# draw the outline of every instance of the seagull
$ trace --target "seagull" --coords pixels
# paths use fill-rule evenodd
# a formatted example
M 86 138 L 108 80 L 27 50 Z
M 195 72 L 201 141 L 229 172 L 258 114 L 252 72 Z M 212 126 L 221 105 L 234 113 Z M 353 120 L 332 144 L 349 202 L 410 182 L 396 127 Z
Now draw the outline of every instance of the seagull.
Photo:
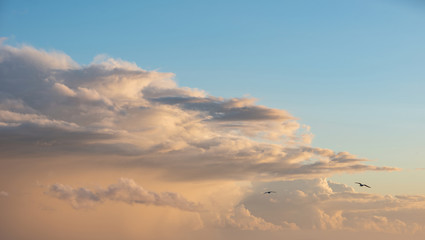
M 359 184 L 360 187 L 365 187 L 363 186 L 370 188 L 371 188 L 371 187 L 365 184 L 357 182 L 354 183 Z
M 274 191 L 268 191 L 264 192 L 264 194 L 266 194 L 277 193 Z

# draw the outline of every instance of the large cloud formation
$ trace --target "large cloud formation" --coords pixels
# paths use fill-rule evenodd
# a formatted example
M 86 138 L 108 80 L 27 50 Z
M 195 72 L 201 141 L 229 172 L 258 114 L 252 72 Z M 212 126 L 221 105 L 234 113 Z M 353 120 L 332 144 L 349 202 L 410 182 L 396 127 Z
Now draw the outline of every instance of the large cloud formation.
M 64 53 L 48 52 L 27 46 L 17 47 L 2 45 L 0 49 L 0 146 L 3 157 L 34 155 L 49 156 L 85 154 L 121 156 L 120 160 L 107 163 L 131 166 L 152 167 L 167 171 L 167 176 L 176 179 L 251 179 L 260 178 L 264 180 L 328 176 L 337 172 L 355 172 L 369 170 L 396 170 L 388 167 L 378 167 L 366 164 L 365 160 L 348 153 L 336 153 L 331 150 L 309 147 L 310 133 L 306 127 L 302 127 L 293 116 L 283 110 L 269 108 L 255 104 L 255 100 L 250 98 L 239 98 L 225 99 L 208 95 L 204 91 L 177 86 L 173 79 L 173 74 L 144 70 L 132 63 L 105 57 L 97 57 L 93 63 L 87 66 L 80 66 Z
M 0 44 L 0 156 L 4 174 L 10 166 L 13 173 L 3 178 L 14 179 L 9 187 L 3 183 L 1 195 L 3 203 L 13 204 L 18 195 L 26 199 L 26 192 L 18 190 L 25 184 L 14 175 L 33 173 L 32 165 L 43 170 L 43 179 L 50 179 L 59 168 L 68 175 L 45 186 L 43 194 L 33 193 L 33 199 L 70 203 L 74 209 L 84 209 L 100 204 L 112 212 L 111 204 L 142 207 L 147 211 L 161 211 L 164 206 L 179 212 L 178 225 L 182 218 L 194 223 L 195 229 L 238 229 L 255 231 L 280 232 L 309 229 L 354 231 L 361 230 L 390 233 L 423 233 L 425 224 L 422 217 L 425 210 L 425 198 L 421 196 L 385 196 L 355 192 L 350 186 L 327 181 L 326 177 L 339 173 L 352 173 L 366 171 L 393 171 L 397 168 L 372 166 L 367 160 L 346 152 L 338 152 L 311 146 L 312 133 L 288 112 L 259 105 L 251 98 L 224 98 L 212 96 L 201 90 L 178 86 L 173 79 L 174 74 L 143 70 L 135 64 L 99 55 L 90 65 L 81 66 L 64 53 L 39 50 L 29 46 L 14 47 Z M 145 169 L 160 174 L 159 179 L 175 189 L 171 191 L 148 191 L 127 176 L 129 169 Z M 94 188 L 80 185 L 81 169 L 87 170 L 92 179 L 103 175 L 102 168 L 120 170 L 124 177 L 114 184 Z M 48 218 L 53 225 L 60 217 L 53 215 L 49 218 L 31 208 L 41 219 Z M 3 207 L 17 223 L 28 218 L 18 218 L 11 208 Z M 273 195 L 261 194 L 266 189 L 274 189 L 277 193 Z M 192 190 L 186 183 L 198 183 L 202 186 Z M 78 166 L 78 171 L 64 168 Z M 19 211 L 21 205 L 12 209 Z M 94 216 L 100 213 L 88 212 Z M 109 180 L 99 180 L 104 184 Z M 50 202 L 57 207 L 62 205 Z

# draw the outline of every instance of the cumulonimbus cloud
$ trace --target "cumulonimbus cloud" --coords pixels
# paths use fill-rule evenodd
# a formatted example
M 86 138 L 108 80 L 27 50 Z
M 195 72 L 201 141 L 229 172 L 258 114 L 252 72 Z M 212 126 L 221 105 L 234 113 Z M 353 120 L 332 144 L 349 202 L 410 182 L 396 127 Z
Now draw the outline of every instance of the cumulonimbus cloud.
M 28 156 L 39 155 L 53 157 L 65 154 L 69 156 L 87 154 L 96 156 L 113 155 L 120 159 L 106 164 L 136 167 L 152 167 L 167 171 L 168 178 L 179 179 L 262 179 L 266 180 L 296 178 L 311 178 L 328 176 L 338 172 L 356 172 L 369 170 L 382 171 L 397 170 L 390 167 L 378 167 L 367 164 L 366 160 L 348 153 L 337 153 L 327 149 L 316 148 L 309 145 L 310 131 L 286 111 L 259 105 L 251 98 L 233 98 L 227 99 L 208 95 L 205 91 L 178 86 L 173 79 L 174 74 L 142 70 L 136 64 L 105 57 L 98 58 L 92 64 L 84 66 L 75 63 L 68 55 L 58 52 L 48 52 L 28 46 L 16 47 L 0 45 L 0 149 L 4 157 L 22 157 L 25 152 Z
M 326 181 L 325 177 L 338 173 L 352 173 L 366 171 L 392 171 L 398 168 L 373 166 L 368 160 L 349 153 L 314 147 L 310 143 L 312 133 L 293 116 L 286 111 L 258 105 L 253 98 L 224 98 L 208 95 L 205 91 L 186 87 L 179 87 L 173 79 L 174 74 L 143 70 L 135 64 L 102 56 L 96 58 L 93 63 L 83 66 L 75 62 L 66 54 L 59 52 L 48 52 L 28 46 L 15 47 L 0 45 L 0 157 L 11 166 L 17 158 L 20 164 L 27 159 L 31 159 L 33 165 L 39 160 L 61 162 L 65 155 L 67 161 L 77 160 L 79 167 L 92 167 L 91 162 L 97 166 L 159 169 L 163 177 L 174 180 L 226 180 L 251 182 L 259 185 L 248 189 L 232 188 L 204 196 L 211 201 L 193 202 L 174 192 L 159 193 L 147 190 L 126 177 L 104 188 L 73 187 L 59 183 L 50 185 L 44 193 L 67 202 L 77 209 L 91 207 L 107 201 L 171 207 L 198 214 L 205 225 L 248 230 L 274 231 L 303 229 L 360 230 L 402 233 L 424 232 L 425 200 L 423 196 L 385 196 L 355 192 L 350 186 Z M 265 186 L 278 192 L 269 196 L 261 193 Z M 3 191 L 0 196 L 6 198 L 9 194 Z

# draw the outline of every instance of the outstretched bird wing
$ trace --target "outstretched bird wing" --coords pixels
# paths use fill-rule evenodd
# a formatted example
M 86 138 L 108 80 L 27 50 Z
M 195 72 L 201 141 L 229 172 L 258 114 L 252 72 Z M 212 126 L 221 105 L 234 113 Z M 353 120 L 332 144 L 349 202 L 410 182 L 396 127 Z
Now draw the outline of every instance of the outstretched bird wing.
M 371 188 L 371 187 L 365 184 L 359 182 L 355 182 L 355 183 L 360 185 L 360 187 L 366 186 L 365 187 Z

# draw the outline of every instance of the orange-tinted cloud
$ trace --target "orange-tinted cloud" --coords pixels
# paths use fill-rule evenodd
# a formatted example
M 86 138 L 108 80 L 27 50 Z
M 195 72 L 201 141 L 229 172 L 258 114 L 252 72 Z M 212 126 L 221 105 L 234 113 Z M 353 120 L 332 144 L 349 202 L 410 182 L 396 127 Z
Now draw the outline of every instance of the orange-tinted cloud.
M 126 159 L 103 164 L 145 167 L 152 167 L 167 171 L 167 177 L 177 179 L 252 179 L 260 177 L 264 179 L 307 178 L 331 175 L 338 172 L 356 172 L 369 170 L 384 171 L 397 170 L 390 167 L 377 167 L 366 164 L 365 160 L 348 153 L 336 153 L 330 150 L 311 147 L 308 140 L 304 141 L 309 134 L 308 127 L 302 127 L 287 111 L 256 105 L 254 99 L 246 98 L 225 99 L 208 95 L 203 91 L 178 86 L 173 80 L 174 74 L 143 70 L 133 63 L 103 57 L 88 66 L 80 66 L 64 53 L 48 52 L 27 46 L 18 48 L 2 45 L 0 49 L 1 58 L 0 67 L 0 100 L 0 148 L 4 157 L 21 157 L 23 152 L 28 155 L 39 154 L 47 158 L 54 158 L 63 154 L 100 156 L 111 155 Z
M 83 187 L 76 188 L 58 183 L 50 186 L 48 188 L 47 194 L 62 200 L 68 201 L 75 209 L 94 206 L 94 204 L 102 202 L 106 200 L 125 202 L 129 204 L 141 204 L 163 206 L 169 206 L 188 211 L 201 211 L 201 206 L 193 202 L 187 200 L 178 194 L 173 192 L 164 192 L 158 193 L 146 190 L 141 186 L 137 184 L 133 179 L 121 178 L 118 183 L 109 185 L 107 188 L 99 188 L 95 190 L 91 190 Z
M 264 188 L 276 190 L 276 194 L 268 196 L 262 196 L 258 194 L 249 195 L 242 201 L 251 212 L 274 224 L 281 222 L 290 222 L 302 229 L 342 230 L 357 231 L 371 231 L 393 233 L 414 233 L 419 232 L 424 233 L 425 227 L 425 222 L 420 216 L 425 212 L 425 196 L 403 196 L 381 195 L 370 193 L 359 193 L 349 186 L 332 182 L 325 179 L 313 179 L 311 180 L 299 180 L 264 183 L 258 184 L 255 188 L 257 193 Z
M 63 230 L 70 239 L 81 239 L 78 229 L 88 235 L 110 240 L 125 235 L 127 239 L 158 239 L 156 233 L 161 232 L 159 239 L 178 238 L 183 229 L 199 233 L 201 237 L 182 235 L 181 239 L 215 238 L 209 233 L 218 232 L 226 236 L 247 231 L 253 232 L 246 239 L 255 239 L 259 232 L 268 234 L 276 239 L 306 230 L 365 231 L 392 233 L 421 233 L 425 224 L 421 218 L 424 207 L 424 196 L 386 196 L 358 193 L 348 186 L 326 181 L 325 177 L 338 173 L 349 173 L 367 171 L 391 171 L 399 169 L 392 167 L 376 167 L 366 159 L 347 153 L 312 146 L 310 129 L 286 111 L 259 105 L 251 98 L 224 98 L 213 96 L 201 90 L 178 86 L 173 79 L 174 74 L 143 70 L 134 63 L 100 56 L 90 65 L 80 66 L 64 53 L 39 50 L 29 46 L 17 47 L 0 45 L 0 188 L 8 190 L 0 193 L 3 198 L 0 207 L 8 218 L 0 223 L 0 236 L 7 238 L 32 239 L 58 239 Z M 125 176 L 113 185 L 109 175 Z M 263 188 L 276 190 L 277 194 L 263 195 Z M 41 179 L 48 187 L 44 189 L 33 183 Z M 147 190 L 134 182 L 144 177 L 143 185 Z M 29 230 L 26 234 L 19 227 L 21 223 Z M 99 225 L 87 227 L 92 221 L 100 221 Z M 48 225 L 62 230 L 49 232 Z M 132 231 L 120 231 L 130 226 Z M 81 180 L 84 174 L 88 175 L 85 181 Z M 91 181 L 95 183 L 88 187 L 86 183 Z M 141 218 L 144 225 L 137 225 Z

